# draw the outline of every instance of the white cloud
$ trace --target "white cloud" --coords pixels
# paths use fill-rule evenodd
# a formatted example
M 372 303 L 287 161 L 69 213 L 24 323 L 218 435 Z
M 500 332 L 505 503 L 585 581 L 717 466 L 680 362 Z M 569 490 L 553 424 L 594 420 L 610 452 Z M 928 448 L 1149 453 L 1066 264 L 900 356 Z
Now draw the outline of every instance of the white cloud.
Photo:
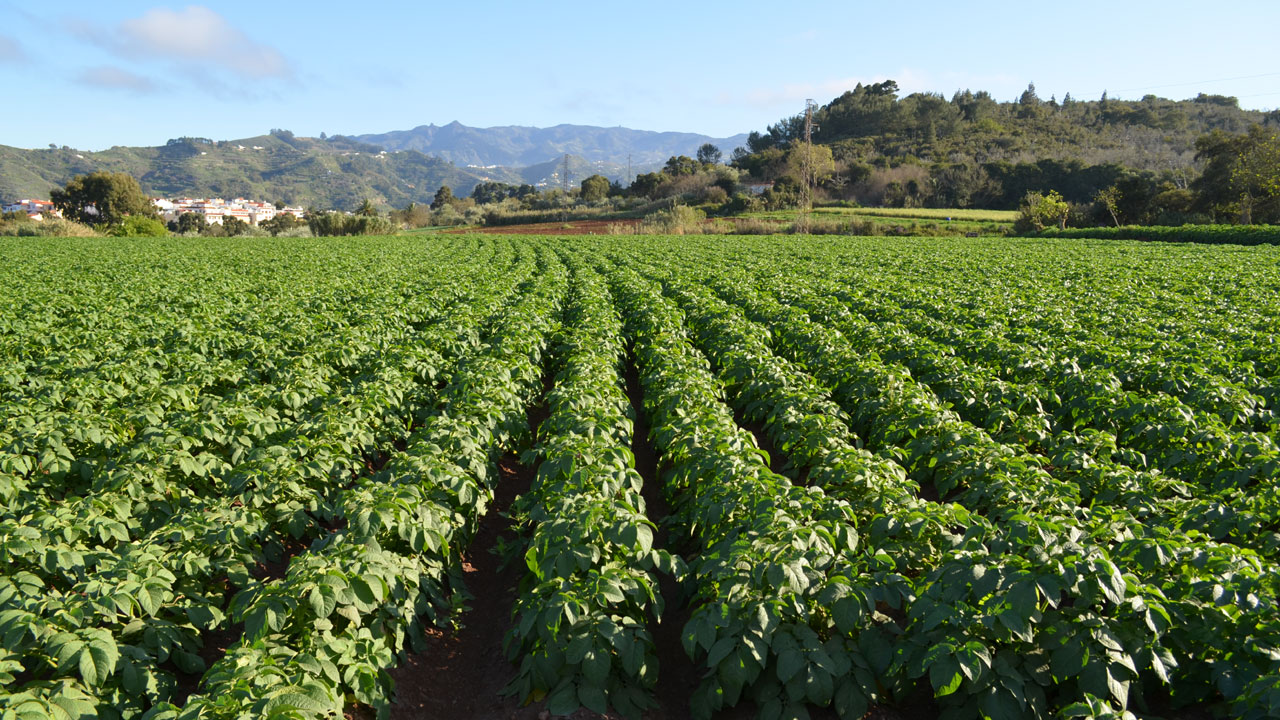
M 0 62 L 20 63 L 27 60 L 27 54 L 19 42 L 11 37 L 4 35 L 0 35 Z
M 76 82 L 87 87 L 117 90 L 123 90 L 138 94 L 149 94 L 157 92 L 160 88 L 155 82 L 148 78 L 117 67 L 109 66 L 100 66 L 84 70 L 76 78 Z
M 193 5 L 179 11 L 162 8 L 149 10 L 139 17 L 125 20 L 105 32 L 77 25 L 77 32 L 122 58 L 137 59 L 156 58 L 173 61 L 207 70 L 217 69 L 234 73 L 245 79 L 290 78 L 294 73 L 286 59 L 272 47 L 255 41 L 220 15 L 209 8 Z

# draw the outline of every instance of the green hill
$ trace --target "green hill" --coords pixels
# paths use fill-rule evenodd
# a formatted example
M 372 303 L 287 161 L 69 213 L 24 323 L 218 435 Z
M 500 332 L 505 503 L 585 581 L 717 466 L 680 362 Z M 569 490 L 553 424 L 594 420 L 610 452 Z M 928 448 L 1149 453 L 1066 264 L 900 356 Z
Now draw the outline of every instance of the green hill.
M 1130 222 L 1163 214 L 1170 221 L 1191 216 L 1185 192 L 1203 172 L 1203 161 L 1197 157 L 1197 140 L 1215 131 L 1238 136 L 1254 124 L 1280 125 L 1280 111 L 1262 112 L 1240 108 L 1236 98 L 1208 94 L 1177 101 L 1149 95 L 1139 100 L 1040 98 L 1031 85 L 1016 102 L 999 102 L 986 92 L 957 91 L 950 99 L 929 92 L 901 96 L 892 80 L 858 87 L 813 109 L 813 143 L 829 148 L 833 167 L 819 194 L 832 200 L 853 200 L 867 205 L 1014 208 L 1028 191 L 1058 190 L 1072 202 L 1089 203 L 1100 188 L 1119 186 Z M 749 133 L 747 151 L 734 153 L 734 163 L 756 178 L 773 181 L 796 173 L 785 154 L 804 133 L 804 115 L 785 118 L 762 132 Z
M 454 166 L 450 162 L 414 151 L 389 152 L 346 138 L 317 139 L 296 137 L 285 130 L 267 135 L 231 141 L 213 141 L 201 138 L 178 138 L 158 147 L 114 147 L 98 153 L 67 148 L 30 150 L 0 146 L 0 199 L 15 199 L 25 197 L 47 198 L 51 188 L 64 185 L 73 176 L 100 170 L 126 172 L 138 178 L 145 192 L 155 196 L 238 196 L 325 208 L 352 209 L 366 198 L 383 207 L 402 207 L 410 202 L 429 203 L 442 183 L 450 185 L 456 194 L 465 195 L 483 178 L 508 179 L 510 172 L 483 171 L 484 175 Z

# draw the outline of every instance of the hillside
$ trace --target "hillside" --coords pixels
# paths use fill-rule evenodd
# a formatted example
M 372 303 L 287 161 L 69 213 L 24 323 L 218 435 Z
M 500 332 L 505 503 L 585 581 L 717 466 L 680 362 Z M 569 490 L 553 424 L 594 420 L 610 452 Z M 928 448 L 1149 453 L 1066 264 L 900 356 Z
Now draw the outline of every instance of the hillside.
M 354 136 L 356 140 L 390 150 L 415 150 L 450 160 L 460 166 L 479 166 L 526 167 L 554 160 L 566 154 L 579 156 L 589 162 L 602 162 L 620 167 L 624 175 L 629 153 L 633 166 L 659 164 L 676 155 L 693 156 L 701 145 L 709 142 L 719 147 L 726 157 L 736 148 L 745 144 L 747 135 L 742 134 L 727 138 L 718 138 L 692 133 L 643 131 L 619 127 L 610 128 L 564 124 L 548 128 L 514 126 L 475 128 L 454 122 L 443 126 L 425 125 L 410 130 Z
M 590 127 L 585 135 L 572 130 L 572 125 L 548 129 L 522 128 L 524 140 L 506 142 L 505 163 L 478 162 L 463 166 L 461 161 L 437 156 L 430 143 L 406 137 L 404 144 L 416 147 L 380 146 L 342 135 L 321 139 L 298 137 L 286 131 L 237 140 L 215 141 L 203 138 L 179 138 L 157 147 L 114 147 L 97 153 L 69 148 L 23 149 L 0 145 L 0 199 L 47 198 L 51 188 L 63 185 L 74 176 L 100 170 L 128 173 L 138 178 L 145 192 L 157 196 L 243 196 L 325 208 L 352 209 L 367 197 L 379 206 L 400 208 L 411 202 L 429 204 L 440 185 L 448 184 L 457 196 L 465 196 L 481 181 L 559 187 L 564 152 L 570 152 L 570 185 L 596 173 L 626 183 L 628 151 L 632 153 L 631 175 L 652 171 L 673 154 L 694 154 L 701 143 L 716 139 L 688 133 L 658 133 Z M 487 130 L 461 128 L 471 137 L 473 150 L 458 156 L 486 160 L 494 158 L 486 143 L 495 136 Z M 621 163 L 603 159 L 620 153 Z M 636 146 L 625 145 L 627 138 L 636 139 Z
M 1041 99 L 1032 85 L 1016 102 L 998 102 L 985 92 L 957 91 L 949 100 L 939 94 L 917 93 L 901 97 L 893 80 L 858 87 L 814 109 L 814 143 L 830 149 L 830 178 L 821 189 L 827 198 L 853 200 L 867 205 L 1012 208 L 1030 191 L 1058 190 L 1073 202 L 1088 203 L 1100 188 L 1119 185 L 1128 203 L 1146 206 L 1153 215 L 1186 216 L 1185 202 L 1150 206 L 1156 195 L 1172 190 L 1185 191 L 1202 172 L 1202 161 L 1197 158 L 1197 140 L 1214 131 L 1238 135 L 1257 123 L 1280 124 L 1280 113 L 1241 109 L 1235 97 L 1208 95 L 1177 101 L 1149 95 L 1137 101 L 1113 100 Z M 772 180 L 794 173 L 784 157 L 792 142 L 803 135 L 804 116 L 792 116 L 748 137 L 749 152 L 735 156 L 734 163 L 754 176 Z
M 325 208 L 352 209 L 365 197 L 382 206 L 401 207 L 411 202 L 429 202 L 441 184 L 449 184 L 458 194 L 466 194 L 484 178 L 443 160 L 414 151 L 388 152 L 347 139 L 320 140 L 296 137 L 284 130 L 273 134 L 238 140 L 217 142 L 198 138 L 180 138 L 158 147 L 115 147 L 98 153 L 67 148 L 31 150 L 0 146 L 0 198 L 47 197 L 51 188 L 65 184 L 72 176 L 100 170 L 126 172 L 138 178 L 145 192 L 157 196 L 242 196 Z

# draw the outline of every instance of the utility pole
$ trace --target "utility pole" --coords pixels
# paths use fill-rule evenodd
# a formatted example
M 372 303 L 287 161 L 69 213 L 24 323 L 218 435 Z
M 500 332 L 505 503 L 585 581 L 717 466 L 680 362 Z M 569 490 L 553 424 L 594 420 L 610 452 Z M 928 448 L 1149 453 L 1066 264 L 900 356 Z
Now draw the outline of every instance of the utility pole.
M 627 186 L 629 187 L 633 183 L 632 176 L 632 157 L 629 152 L 627 160 Z
M 817 104 L 813 99 L 806 99 L 805 110 L 804 133 L 805 150 L 802 188 L 801 211 L 804 225 L 807 229 L 808 221 L 808 214 L 812 209 L 814 189 L 816 182 L 816 172 L 813 159 L 812 132 L 817 128 L 812 117 Z

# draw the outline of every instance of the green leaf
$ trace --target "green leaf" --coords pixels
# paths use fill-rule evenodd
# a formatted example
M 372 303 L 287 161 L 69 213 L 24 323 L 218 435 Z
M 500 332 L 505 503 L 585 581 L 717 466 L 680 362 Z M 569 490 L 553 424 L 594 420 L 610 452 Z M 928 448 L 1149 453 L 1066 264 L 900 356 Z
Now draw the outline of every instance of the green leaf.
M 963 679 L 960 669 L 960 664 L 954 655 L 946 655 L 934 661 L 929 668 L 930 681 L 935 691 L 935 697 L 942 697 L 956 692 L 959 688 Z
M 733 650 L 737 643 L 736 638 L 730 636 L 726 636 L 717 641 L 710 650 L 706 662 L 707 666 L 716 666 Z
M 606 714 L 608 710 L 608 706 L 606 692 L 602 687 L 592 684 L 585 684 L 578 688 L 578 699 L 582 706 L 602 715 Z
M 869 704 L 867 698 L 851 677 L 846 677 L 841 679 L 835 691 L 833 698 L 833 706 L 839 716 L 842 720 L 853 720 L 862 718 L 866 714 Z
M 375 605 L 378 599 L 371 584 L 362 577 L 357 576 L 350 579 L 350 585 L 356 596 L 364 605 L 369 606 Z M 376 577 L 374 582 L 380 584 Z
M 608 679 L 611 663 L 611 657 L 609 653 L 594 649 L 587 652 L 584 656 L 582 664 L 583 676 L 591 683 L 603 687 Z
M 1124 707 L 1128 704 L 1129 683 L 1128 674 L 1124 669 L 1113 664 L 1107 665 L 1107 683 L 1109 692 L 1120 707 Z
M 547 710 L 553 715 L 568 715 L 573 713 L 581 706 L 578 698 L 577 687 L 573 682 L 564 682 L 552 693 L 547 702 Z
M 1010 590 L 1007 597 L 1011 608 L 1018 616 L 1027 620 L 1031 619 L 1036 610 L 1038 597 L 1036 584 L 1030 580 L 1025 580 L 1015 584 Z
M 854 596 L 846 596 L 835 602 L 832 608 L 832 614 L 838 630 L 843 634 L 850 635 L 859 627 L 863 616 L 862 604 Z
M 777 660 L 777 668 L 776 670 L 779 681 L 785 683 L 789 681 L 807 664 L 803 655 L 799 650 L 788 648 L 779 654 Z
M 829 673 L 814 665 L 810 664 L 806 668 L 807 675 L 805 684 L 806 696 L 810 703 L 820 706 L 825 706 L 830 704 L 834 690 L 832 677 Z

